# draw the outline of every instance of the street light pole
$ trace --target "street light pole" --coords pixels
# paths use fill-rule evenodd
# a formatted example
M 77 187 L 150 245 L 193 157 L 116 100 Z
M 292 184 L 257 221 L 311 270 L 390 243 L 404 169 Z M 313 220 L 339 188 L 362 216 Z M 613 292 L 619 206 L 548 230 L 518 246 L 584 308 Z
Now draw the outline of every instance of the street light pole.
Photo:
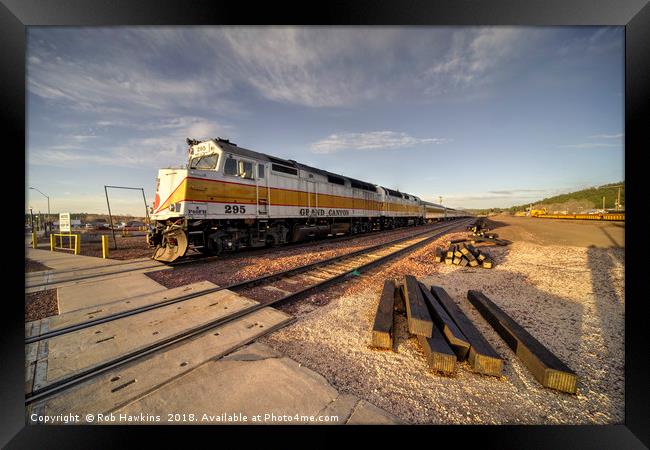
M 48 210 L 48 222 L 50 218 L 50 200 L 49 196 L 48 196 L 36 188 L 32 187 L 29 187 L 29 189 L 35 190 L 45 197 L 47 198 Z M 47 222 L 46 220 L 45 233 L 46 237 L 48 235 Z

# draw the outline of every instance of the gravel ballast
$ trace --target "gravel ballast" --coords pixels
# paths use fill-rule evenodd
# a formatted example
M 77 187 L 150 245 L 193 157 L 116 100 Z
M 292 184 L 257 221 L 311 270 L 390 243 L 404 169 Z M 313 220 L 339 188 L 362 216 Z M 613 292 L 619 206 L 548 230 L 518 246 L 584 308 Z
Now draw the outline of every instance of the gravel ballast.
M 301 320 L 267 337 L 263 341 L 324 376 L 340 391 L 358 396 L 388 411 L 409 423 L 434 424 L 617 424 L 624 422 L 624 249 L 542 245 L 522 241 L 503 247 L 484 247 L 495 261 L 495 268 L 489 269 L 452 266 L 433 262 L 435 245 L 443 247 L 452 239 L 466 237 L 466 232 L 453 233 L 406 256 L 358 278 L 292 306 L 292 310 Z M 497 378 L 473 373 L 466 362 L 460 363 L 456 377 L 441 376 L 427 371 L 424 354 L 415 338 L 407 335 L 405 318 L 396 319 L 398 353 L 370 349 L 370 331 L 385 278 L 401 278 L 406 274 L 413 274 L 428 285 L 435 284 L 444 287 L 505 361 L 503 377 Z M 466 299 L 468 289 L 479 289 L 578 374 L 577 395 L 566 394 L 542 387 L 499 336 Z
M 44 271 L 48 270 L 52 270 L 51 268 L 37 261 L 27 258 L 25 258 L 25 273 Z
M 25 322 L 43 319 L 43 318 L 55 315 L 59 313 L 58 308 L 57 293 L 56 289 L 51 289 L 25 294 Z
M 353 239 L 329 242 L 325 240 L 316 242 L 312 245 L 293 248 L 291 246 L 278 248 L 261 255 L 257 254 L 251 255 L 242 252 L 238 255 L 226 255 L 221 259 L 176 267 L 172 270 L 147 273 L 150 278 L 168 288 L 172 288 L 206 280 L 219 285 L 226 285 L 237 282 L 290 269 L 295 267 L 345 254 L 425 231 L 434 227 L 428 226 L 409 228 L 365 236 L 360 236 Z

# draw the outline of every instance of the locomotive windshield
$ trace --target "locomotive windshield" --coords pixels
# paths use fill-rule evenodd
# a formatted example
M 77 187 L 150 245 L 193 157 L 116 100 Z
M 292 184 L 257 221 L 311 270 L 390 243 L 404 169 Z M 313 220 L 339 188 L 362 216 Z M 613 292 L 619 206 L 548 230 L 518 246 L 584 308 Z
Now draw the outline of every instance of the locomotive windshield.
M 190 164 L 190 169 L 215 169 L 218 159 L 218 154 L 207 155 L 199 156 L 192 158 Z

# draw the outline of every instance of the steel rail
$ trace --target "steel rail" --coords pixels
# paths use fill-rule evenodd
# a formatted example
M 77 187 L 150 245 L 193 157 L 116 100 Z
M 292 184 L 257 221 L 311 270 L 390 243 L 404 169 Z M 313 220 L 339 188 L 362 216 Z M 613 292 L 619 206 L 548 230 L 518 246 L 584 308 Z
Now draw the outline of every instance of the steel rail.
M 224 290 L 235 290 L 253 286 L 280 278 L 297 274 L 344 259 L 352 258 L 359 255 L 415 238 L 421 235 L 455 226 L 456 223 L 442 225 L 413 235 L 400 238 L 384 243 L 351 252 L 282 271 L 246 280 L 183 295 L 170 299 L 98 318 L 90 320 L 25 338 L 25 345 L 97 325 L 162 307 L 185 301 L 204 295 Z
M 434 235 L 391 253 L 380 257 L 358 267 L 334 276 L 321 282 L 278 299 L 265 303 L 259 303 L 243 309 L 226 317 L 220 318 L 152 344 L 146 347 L 113 359 L 27 394 L 25 401 L 26 405 L 51 396 L 61 391 L 74 386 L 86 380 L 116 368 L 136 359 L 158 351 L 207 331 L 264 308 L 279 305 L 298 300 L 310 295 L 317 290 L 322 289 L 348 278 L 355 270 L 361 272 L 375 267 L 390 259 L 422 246 L 445 234 L 451 229 L 458 227 L 462 223 L 455 223 L 439 231 Z M 277 328 L 287 326 L 283 324 Z

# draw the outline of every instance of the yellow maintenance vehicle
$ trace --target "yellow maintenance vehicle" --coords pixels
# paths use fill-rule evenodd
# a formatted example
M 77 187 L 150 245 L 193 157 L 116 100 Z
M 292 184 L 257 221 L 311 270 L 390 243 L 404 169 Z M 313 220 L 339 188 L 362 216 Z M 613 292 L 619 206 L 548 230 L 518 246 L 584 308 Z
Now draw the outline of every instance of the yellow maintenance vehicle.
M 531 209 L 530 212 L 530 216 L 533 217 L 537 217 L 548 214 L 546 208 L 542 208 L 540 209 Z

